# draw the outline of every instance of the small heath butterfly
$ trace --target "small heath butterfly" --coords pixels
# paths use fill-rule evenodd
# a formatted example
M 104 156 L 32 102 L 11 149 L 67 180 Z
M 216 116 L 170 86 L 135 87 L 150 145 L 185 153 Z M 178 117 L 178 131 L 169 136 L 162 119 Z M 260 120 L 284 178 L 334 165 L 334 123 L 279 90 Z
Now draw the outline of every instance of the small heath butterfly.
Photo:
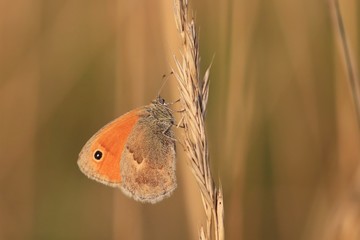
M 81 171 L 89 178 L 113 187 L 118 187 L 127 195 L 138 201 L 144 202 L 155 203 L 160 201 L 171 194 L 177 186 L 175 172 L 175 144 L 174 133 L 171 128 L 174 123 L 174 118 L 170 109 L 163 98 L 158 96 L 151 104 L 135 109 L 123 115 L 109 123 L 102 128 L 90 138 L 81 151 L 77 162 Z

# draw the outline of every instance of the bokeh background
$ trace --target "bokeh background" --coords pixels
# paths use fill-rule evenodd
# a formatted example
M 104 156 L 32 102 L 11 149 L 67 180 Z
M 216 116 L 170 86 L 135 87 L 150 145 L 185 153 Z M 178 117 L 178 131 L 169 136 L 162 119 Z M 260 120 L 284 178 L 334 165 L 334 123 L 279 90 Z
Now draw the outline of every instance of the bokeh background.
M 178 188 L 171 197 L 156 205 L 141 204 L 126 197 L 119 191 L 87 179 L 79 170 L 76 163 L 79 151 L 88 138 L 107 122 L 133 108 L 147 104 L 156 96 L 162 81 L 162 75 L 170 72 L 174 54 L 178 56 L 180 45 L 174 21 L 172 1 L 76 0 L 14 0 L 0 2 L 0 239 L 197 239 L 199 225 L 205 224 L 199 192 L 179 145 L 177 163 Z M 360 136 L 338 39 L 328 1 L 302 0 L 206 1 L 192 0 L 200 33 L 201 63 L 204 70 L 213 60 L 207 121 L 212 169 L 216 181 L 221 180 L 225 199 L 225 227 L 227 239 L 265 240 L 284 239 L 360 239 Z M 356 0 L 339 0 L 348 36 L 353 59 L 358 63 L 360 54 L 360 2 Z M 178 96 L 175 81 L 170 79 L 161 94 L 169 101 L 177 100 Z

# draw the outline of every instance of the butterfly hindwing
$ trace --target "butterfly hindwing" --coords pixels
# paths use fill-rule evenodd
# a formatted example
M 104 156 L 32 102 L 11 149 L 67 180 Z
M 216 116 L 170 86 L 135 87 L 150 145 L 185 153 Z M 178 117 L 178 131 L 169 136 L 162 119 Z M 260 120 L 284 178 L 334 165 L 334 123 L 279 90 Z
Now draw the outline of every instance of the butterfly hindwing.
M 139 201 L 155 203 L 170 195 L 176 187 L 175 164 L 175 147 L 174 134 L 171 128 L 172 123 L 169 121 L 158 121 L 153 115 L 148 113 L 144 110 L 129 137 L 122 154 L 122 158 L 120 163 L 120 167 L 122 179 L 121 188 L 124 193 Z

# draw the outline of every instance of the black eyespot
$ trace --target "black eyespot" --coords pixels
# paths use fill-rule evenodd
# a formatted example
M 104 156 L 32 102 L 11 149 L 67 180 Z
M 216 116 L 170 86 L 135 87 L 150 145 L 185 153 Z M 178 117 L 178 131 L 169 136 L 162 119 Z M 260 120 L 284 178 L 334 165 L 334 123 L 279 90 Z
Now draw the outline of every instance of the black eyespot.
M 103 154 L 100 150 L 96 150 L 94 154 L 95 161 L 96 160 L 101 160 L 103 155 Z

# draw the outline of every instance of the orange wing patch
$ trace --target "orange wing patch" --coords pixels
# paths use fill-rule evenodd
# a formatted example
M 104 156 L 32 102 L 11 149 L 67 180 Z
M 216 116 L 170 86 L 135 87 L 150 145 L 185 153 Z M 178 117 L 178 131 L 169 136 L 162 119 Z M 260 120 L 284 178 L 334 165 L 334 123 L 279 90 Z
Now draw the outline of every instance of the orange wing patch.
M 105 184 L 115 186 L 121 182 L 120 165 L 121 155 L 126 142 L 132 130 L 139 118 L 139 113 L 142 109 L 135 109 L 123 115 L 109 123 L 97 132 L 86 144 L 80 154 L 78 162 L 80 168 L 88 177 Z M 95 160 L 94 155 L 97 150 L 102 151 L 102 156 L 101 160 Z

